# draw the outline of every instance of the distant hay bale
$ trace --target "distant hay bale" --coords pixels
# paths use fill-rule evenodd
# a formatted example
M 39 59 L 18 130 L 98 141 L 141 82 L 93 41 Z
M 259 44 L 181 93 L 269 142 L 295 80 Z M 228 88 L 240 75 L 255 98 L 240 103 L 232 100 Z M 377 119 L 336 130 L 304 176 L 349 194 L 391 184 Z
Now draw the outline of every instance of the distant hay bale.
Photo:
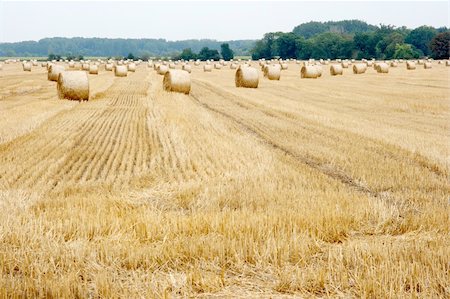
M 42 62 L 41 65 L 41 67 L 47 67 L 47 62 Z
M 52 64 L 49 66 L 48 73 L 48 80 L 51 81 L 57 81 L 58 79 L 59 74 L 64 71 L 65 71 L 65 68 L 63 66 L 54 64 Z
M 191 65 L 186 64 L 182 66 L 182 70 L 187 71 L 185 72 L 191 73 L 192 70 Z
M 116 65 L 114 69 L 114 73 L 116 77 L 126 77 L 127 75 L 128 70 L 126 65 Z
M 172 63 L 169 64 L 169 69 L 175 69 L 176 68 L 176 64 Z
M 376 71 L 379 73 L 388 73 L 389 71 L 389 66 L 388 64 L 383 62 L 384 63 L 379 63 L 377 66 Z
M 301 78 L 313 78 L 315 79 L 321 76 L 321 72 L 320 72 L 318 67 L 316 66 L 310 65 L 306 65 L 301 68 Z
M 342 67 L 344 68 L 348 68 L 349 65 L 347 61 L 343 61 L 341 64 Z
M 432 67 L 432 63 L 430 62 L 425 62 L 424 65 L 424 69 L 431 69 Z
M 163 80 L 163 86 L 165 91 L 176 92 L 187 94 L 191 93 L 190 92 L 191 86 L 191 82 L 190 75 L 187 71 L 181 70 L 170 70 L 165 73 Z
M 270 80 L 280 80 L 281 72 L 282 67 L 279 65 L 266 65 L 264 69 L 264 77 L 266 77 Z
M 407 70 L 415 70 L 416 68 L 415 62 L 411 61 L 407 61 L 406 64 Z
M 353 65 L 353 73 L 356 74 L 361 74 L 365 73 L 367 69 L 367 65 L 363 63 L 357 63 Z
M 418 60 L 417 63 L 419 65 L 424 65 L 424 60 Z
M 90 64 L 89 70 L 89 74 L 93 74 L 97 75 L 98 73 L 98 69 L 99 69 L 97 65 L 95 64 L 91 65 Z
M 446 62 L 446 66 L 450 66 L 450 61 L 448 59 Z
M 215 63 L 214 65 L 214 69 L 222 69 L 222 65 L 219 63 Z
M 281 69 L 282 70 L 287 70 L 288 68 L 288 64 L 286 63 L 282 63 L 281 65 L 280 63 Z
M 75 63 L 71 61 L 71 62 L 68 63 L 69 68 L 74 68 L 75 67 Z
M 127 66 L 127 70 L 130 72 L 135 72 L 136 70 L 136 64 L 134 63 L 129 63 Z
M 57 82 L 57 86 L 58 96 L 61 99 L 67 99 L 72 100 L 85 101 L 89 100 L 89 82 L 88 77 L 85 71 L 64 71 L 59 74 Z
M 212 66 L 209 64 L 205 64 L 203 67 L 204 72 L 211 72 L 212 70 Z
M 169 70 L 169 67 L 166 65 L 159 65 L 157 68 L 157 74 L 161 75 L 165 75 Z
M 105 70 L 108 71 L 112 71 L 113 69 L 113 64 L 109 63 L 105 65 Z
M 395 61 L 392 61 L 390 64 L 391 67 L 397 67 L 398 65 L 399 64 Z
M 259 75 L 257 69 L 254 68 L 249 66 L 250 67 L 239 67 L 236 72 L 235 75 L 235 83 L 236 87 L 253 88 L 257 88 L 259 83 Z
M 317 76 L 320 77 L 321 77 L 323 72 L 322 65 L 318 64 L 320 65 L 316 65 L 317 70 L 319 75 Z
M 32 61 L 32 66 L 38 66 L 38 62 L 36 61 Z
M 87 63 L 83 63 L 82 66 L 82 70 L 87 71 L 89 71 L 90 66 L 91 65 Z
M 162 64 L 158 63 L 155 63 L 153 66 L 154 70 L 157 71 L 158 67 Z
M 195 61 L 194 64 L 195 66 L 199 66 L 200 64 L 200 62 L 199 61 Z
M 373 61 L 367 61 L 365 62 L 368 67 L 372 67 L 373 65 Z
M 238 66 L 236 65 L 238 64 L 232 63 L 230 65 L 230 69 L 237 69 Z
M 26 62 L 24 63 L 23 64 L 23 71 L 27 71 L 31 72 L 32 64 L 30 62 Z
M 330 66 L 330 75 L 334 76 L 339 75 L 343 75 L 343 69 L 342 65 L 338 64 L 334 64 Z

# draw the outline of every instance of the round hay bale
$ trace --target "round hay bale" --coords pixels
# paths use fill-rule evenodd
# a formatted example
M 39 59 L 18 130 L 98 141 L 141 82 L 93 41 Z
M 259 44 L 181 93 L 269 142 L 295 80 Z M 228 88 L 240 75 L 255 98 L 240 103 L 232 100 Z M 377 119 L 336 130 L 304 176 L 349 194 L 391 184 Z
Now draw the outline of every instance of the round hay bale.
M 158 67 L 162 64 L 158 63 L 155 63 L 153 66 L 154 70 L 157 71 Z
M 353 65 L 353 73 L 356 74 L 361 74 L 365 73 L 367 69 L 367 65 L 363 63 L 357 63 Z
M 415 70 L 416 68 L 415 62 L 411 61 L 407 61 L 406 64 L 407 70 Z
M 159 65 L 157 68 L 157 74 L 161 75 L 165 75 L 169 70 L 169 67 L 166 65 Z
M 65 68 L 63 66 L 54 64 L 50 64 L 49 68 L 48 69 L 48 80 L 51 81 L 57 81 L 58 79 L 59 74 L 64 71 L 65 71 Z
M 176 64 L 172 63 L 169 64 L 169 69 L 175 69 L 176 68 Z
M 432 63 L 430 62 L 425 62 L 424 65 L 424 69 L 431 69 L 432 67 Z
M 373 61 L 367 61 L 365 62 L 368 67 L 372 67 L 373 65 Z
M 113 69 L 113 64 L 109 63 L 105 65 L 105 70 L 108 71 L 112 71 Z
M 448 59 L 446 62 L 446 66 L 450 66 L 450 61 Z
M 204 72 L 211 72 L 212 70 L 212 66 L 209 64 L 205 64 L 203 67 Z
M 165 91 L 173 92 L 177 92 L 187 94 L 191 93 L 190 92 L 191 86 L 191 82 L 190 75 L 187 71 L 181 70 L 168 70 L 164 75 L 163 82 L 163 86 Z
M 347 61 L 343 61 L 341 64 L 343 68 L 348 68 L 349 65 Z
M 259 75 L 257 69 L 249 66 L 247 67 L 239 67 L 236 72 L 235 77 L 235 83 L 236 87 L 253 88 L 257 88 L 259 83 Z
M 195 66 L 199 66 L 200 64 L 200 62 L 199 61 L 195 61 L 194 64 Z
M 215 69 L 222 69 L 222 65 L 219 63 L 215 63 L 214 66 Z
M 75 63 L 72 61 L 68 63 L 69 68 L 74 68 L 75 67 Z
M 417 64 L 420 65 L 424 65 L 424 60 L 421 59 L 417 61 Z
M 130 72 L 135 72 L 136 70 L 136 64 L 134 63 L 129 63 L 127 66 L 127 70 Z
M 59 74 L 57 82 L 57 87 L 58 95 L 59 99 L 67 99 L 72 100 L 85 101 L 89 100 L 89 82 L 88 77 L 85 71 L 64 71 Z
M 32 64 L 30 62 L 26 62 L 24 63 L 23 64 L 23 71 L 27 71 L 31 72 Z
M 389 66 L 388 64 L 383 62 L 378 64 L 376 69 L 377 73 L 388 73 L 389 71 Z
M 287 70 L 288 68 L 288 64 L 286 63 L 282 63 L 281 65 L 280 63 L 281 69 L 282 70 Z
M 47 62 L 42 62 L 41 65 L 41 67 L 47 67 Z
M 116 77 L 126 77 L 127 75 L 128 70 L 126 65 L 116 65 L 114 69 L 114 73 Z
M 32 66 L 38 66 L 38 62 L 36 61 L 32 61 Z
M 238 66 L 236 65 L 238 64 L 232 63 L 230 65 L 230 69 L 237 69 Z
M 316 66 L 310 65 L 306 65 L 301 68 L 301 78 L 312 78 L 316 79 L 316 78 L 320 77 L 321 74 Z
M 342 65 L 338 64 L 334 64 L 330 66 L 330 75 L 334 76 L 339 75 L 343 75 L 343 69 Z
M 98 69 L 99 69 L 97 65 L 95 64 L 91 65 L 90 64 L 89 70 L 89 74 L 93 74 L 98 75 Z
M 282 67 L 279 65 L 266 65 L 264 69 L 264 76 L 266 77 L 270 80 L 280 80 L 281 72 Z
M 185 72 L 191 73 L 192 70 L 191 65 L 186 64 L 182 66 L 182 70 L 187 71 Z
M 89 71 L 90 67 L 90 64 L 86 63 L 83 63 L 82 66 L 82 70 L 87 71 Z
M 397 67 L 398 65 L 399 64 L 395 61 L 392 61 L 390 64 L 391 67 Z

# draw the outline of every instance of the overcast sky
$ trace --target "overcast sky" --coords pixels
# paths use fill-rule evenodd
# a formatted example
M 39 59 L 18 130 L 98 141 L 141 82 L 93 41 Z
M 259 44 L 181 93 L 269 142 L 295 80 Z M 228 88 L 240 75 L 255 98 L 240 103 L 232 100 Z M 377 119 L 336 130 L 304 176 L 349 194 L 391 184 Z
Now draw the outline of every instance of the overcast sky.
M 45 37 L 80 37 L 164 38 L 170 40 L 209 38 L 220 40 L 243 39 L 260 39 L 264 33 L 276 31 L 291 31 L 295 25 L 313 20 L 318 21 L 358 19 L 377 25 L 381 23 L 412 28 L 422 25 L 431 25 L 436 27 L 449 26 L 449 5 L 447 1 L 411 1 L 392 2 L 388 1 L 370 2 L 366 1 L 350 2 L 335 1 L 331 2 L 279 1 L 221 1 L 207 2 L 183 1 L 179 2 L 173 1 L 122 2 L 114 1 L 90 2 L 50 2 L 32 1 L 24 2 L 0 0 L 0 42 L 13 42 L 27 40 L 38 40 Z

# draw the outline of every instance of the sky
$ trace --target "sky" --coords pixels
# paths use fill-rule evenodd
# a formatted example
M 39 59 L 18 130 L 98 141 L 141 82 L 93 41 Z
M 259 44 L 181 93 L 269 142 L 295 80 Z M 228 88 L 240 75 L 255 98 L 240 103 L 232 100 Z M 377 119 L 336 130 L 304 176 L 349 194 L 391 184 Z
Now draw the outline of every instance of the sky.
M 308 21 L 322 21 L 352 19 L 359 19 L 375 25 L 384 24 L 413 28 L 423 25 L 430 25 L 436 27 L 449 26 L 449 1 L 352 1 L 348 2 L 338 1 L 285 1 L 139 1 L 135 2 L 107 1 L 90 2 L 84 1 L 10 1 L 0 0 L 0 42 L 14 42 L 28 40 L 37 40 L 47 37 L 96 37 L 119 38 L 163 38 L 169 40 L 178 40 L 208 38 L 222 41 L 241 39 L 260 39 L 266 32 L 291 31 L 295 26 Z

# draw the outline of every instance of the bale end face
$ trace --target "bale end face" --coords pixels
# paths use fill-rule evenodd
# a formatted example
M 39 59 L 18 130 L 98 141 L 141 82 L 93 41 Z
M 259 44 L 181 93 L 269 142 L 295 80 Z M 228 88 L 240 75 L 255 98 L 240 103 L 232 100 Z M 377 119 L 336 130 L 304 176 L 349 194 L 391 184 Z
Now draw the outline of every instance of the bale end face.
M 236 72 L 235 77 L 235 83 L 236 87 L 253 88 L 257 88 L 259 83 L 259 78 L 258 71 L 254 68 L 249 66 L 247 67 L 239 67 Z
M 114 72 L 116 77 L 126 77 L 127 75 L 127 66 L 121 65 L 117 65 L 116 67 L 115 65 Z
M 88 77 L 85 71 L 64 71 L 58 74 L 57 86 L 58 96 L 61 100 L 62 99 L 85 101 L 89 100 L 89 82 Z
M 164 75 L 163 82 L 163 87 L 165 91 L 173 92 L 177 92 L 187 94 L 191 93 L 190 92 L 191 86 L 191 82 L 190 75 L 187 71 L 181 70 L 169 70 L 171 71 L 167 71 Z

